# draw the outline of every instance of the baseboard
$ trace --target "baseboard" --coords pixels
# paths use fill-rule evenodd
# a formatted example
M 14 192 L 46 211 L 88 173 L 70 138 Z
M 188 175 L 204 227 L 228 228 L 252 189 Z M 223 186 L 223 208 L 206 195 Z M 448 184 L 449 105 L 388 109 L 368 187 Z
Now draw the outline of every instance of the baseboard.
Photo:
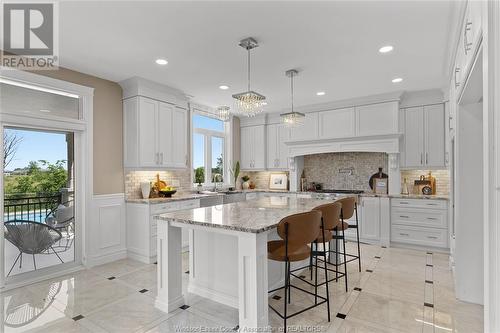
M 121 249 L 121 250 L 106 254 L 97 256 L 87 257 L 85 264 L 86 267 L 91 267 L 104 264 L 123 259 L 127 258 L 127 250 L 125 249 Z
M 135 253 L 136 252 L 127 251 L 127 258 L 138 261 L 144 263 L 148 264 L 152 264 L 156 262 L 156 256 L 152 257 L 150 257 Z
M 211 300 L 238 309 L 238 297 L 236 297 L 218 292 L 212 289 L 196 285 L 191 279 L 188 286 L 188 292 L 192 293 Z

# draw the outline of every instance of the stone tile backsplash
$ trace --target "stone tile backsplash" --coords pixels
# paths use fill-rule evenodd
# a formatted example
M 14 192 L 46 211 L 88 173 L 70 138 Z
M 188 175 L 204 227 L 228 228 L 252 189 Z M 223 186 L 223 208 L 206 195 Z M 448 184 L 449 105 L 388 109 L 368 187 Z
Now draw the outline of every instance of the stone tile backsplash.
M 449 195 L 450 187 L 450 176 L 448 170 L 431 170 L 432 174 L 436 179 L 436 195 Z M 404 179 L 407 179 L 408 188 L 410 193 L 414 192 L 413 191 L 413 185 L 415 180 L 420 179 L 420 176 L 423 175 L 427 176 L 429 170 L 401 170 L 401 183 L 403 186 Z
M 155 171 L 127 171 L 125 175 L 125 193 L 127 199 L 133 199 L 142 198 L 140 187 L 140 183 L 147 181 L 152 182 L 156 181 L 156 176 L 159 172 L 160 179 L 167 182 L 167 185 L 171 185 L 178 181 L 179 185 L 177 188 L 178 192 L 186 192 L 192 190 L 191 175 L 189 168 L 184 170 Z
M 386 153 L 366 152 L 348 152 L 346 153 L 331 153 L 317 154 L 304 156 L 304 166 L 305 176 L 308 183 L 313 182 L 322 184 L 324 189 L 352 189 L 370 191 L 369 183 L 369 179 L 374 173 L 378 172 L 378 168 L 382 167 L 384 173 L 388 174 L 388 156 Z

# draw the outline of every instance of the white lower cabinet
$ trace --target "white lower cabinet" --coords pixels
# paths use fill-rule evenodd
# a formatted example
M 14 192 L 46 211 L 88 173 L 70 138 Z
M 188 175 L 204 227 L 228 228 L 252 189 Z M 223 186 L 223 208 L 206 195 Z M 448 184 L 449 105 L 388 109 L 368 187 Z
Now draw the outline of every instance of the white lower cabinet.
M 153 217 L 159 214 L 187 209 L 191 209 L 200 207 L 200 199 L 194 199 L 192 200 L 178 201 L 159 204 L 131 203 L 127 203 L 126 207 L 127 233 L 127 254 L 129 258 L 146 263 L 153 263 L 156 261 L 157 245 L 157 222 Z M 189 246 L 187 234 L 183 234 L 182 247 Z
M 402 243 L 414 245 L 437 247 L 438 248 L 448 248 L 448 218 L 447 201 L 443 200 L 427 199 L 391 199 L 391 242 Z
M 381 222 L 383 222 L 384 216 L 384 205 L 381 205 L 381 200 L 387 200 L 387 198 L 373 197 L 360 197 L 358 205 L 358 219 L 359 237 L 361 242 L 373 243 L 378 244 L 381 240 Z M 350 240 L 356 240 L 357 237 L 355 228 L 350 228 L 345 231 L 346 238 Z M 350 225 L 356 225 L 356 214 L 353 217 L 345 221 Z

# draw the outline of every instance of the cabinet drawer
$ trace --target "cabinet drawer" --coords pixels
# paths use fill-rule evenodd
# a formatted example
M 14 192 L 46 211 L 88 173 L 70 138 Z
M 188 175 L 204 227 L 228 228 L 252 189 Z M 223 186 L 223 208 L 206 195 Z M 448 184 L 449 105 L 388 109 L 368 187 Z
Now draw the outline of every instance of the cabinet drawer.
M 394 207 L 392 210 L 391 219 L 391 223 L 394 224 L 413 225 L 418 226 L 440 228 L 447 228 L 447 217 L 446 211 L 441 210 L 425 209 L 414 209 L 402 207 Z
M 422 208 L 443 209 L 447 209 L 448 202 L 446 200 L 424 199 L 401 199 L 391 199 L 391 203 L 392 207 L 403 207 Z
M 151 214 L 154 215 L 160 214 L 162 213 L 174 211 L 178 210 L 178 202 L 171 202 L 167 203 L 157 204 L 151 205 Z
M 179 202 L 178 209 L 179 210 L 191 209 L 200 207 L 200 200 L 186 200 L 188 201 L 183 201 Z
M 392 225 L 391 230 L 391 241 L 412 244 L 416 245 L 431 246 L 445 248 L 448 246 L 448 233 L 447 229 L 441 229 L 429 228 L 417 227 L 398 225 Z

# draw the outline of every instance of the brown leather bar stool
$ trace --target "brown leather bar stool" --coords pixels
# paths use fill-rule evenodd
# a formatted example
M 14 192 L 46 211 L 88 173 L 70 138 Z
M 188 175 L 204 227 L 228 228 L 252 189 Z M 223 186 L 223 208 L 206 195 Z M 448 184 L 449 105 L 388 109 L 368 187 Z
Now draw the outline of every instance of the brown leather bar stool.
M 313 241 L 317 239 L 319 234 L 325 231 L 322 227 L 321 211 L 311 211 L 292 215 L 283 218 L 278 224 L 277 231 L 281 240 L 268 241 L 268 259 L 285 263 L 285 285 L 270 291 L 272 293 L 278 290 L 284 289 L 284 314 L 282 314 L 270 305 L 268 306 L 284 320 L 284 328 L 286 332 L 286 323 L 287 319 L 297 315 L 327 302 L 328 321 L 330 321 L 330 310 L 328 284 L 326 284 L 326 297 L 319 296 L 316 288 L 315 293 L 310 292 L 297 286 L 291 284 L 291 271 L 290 266 L 291 262 L 301 261 L 309 258 L 311 250 L 309 246 Z M 287 304 L 290 303 L 290 295 L 291 287 L 316 297 L 315 298 L 315 304 L 291 314 L 287 314 Z M 324 269 L 327 277 L 326 254 Z M 316 301 L 319 297 L 320 302 Z
M 347 253 L 346 255 L 351 258 L 346 261 L 349 262 L 358 260 L 359 273 L 361 270 L 360 252 L 359 229 L 359 224 L 357 206 L 357 198 L 353 197 L 347 197 L 339 200 L 336 202 L 340 202 L 342 206 L 341 213 L 341 220 L 344 228 L 356 228 L 357 244 L 357 255 Z M 351 219 L 355 214 L 355 224 L 348 224 L 345 220 Z
M 344 260 L 344 271 L 342 272 L 338 270 L 339 263 L 338 262 L 338 258 L 336 258 L 335 269 L 327 268 L 328 271 L 335 272 L 336 277 L 329 280 L 325 276 L 325 281 L 321 283 L 317 283 L 318 257 L 323 257 L 320 261 L 326 260 L 326 253 L 331 251 L 326 250 L 326 243 L 329 243 L 333 239 L 335 240 L 337 253 L 338 251 L 338 241 L 342 239 L 345 245 L 345 240 L 340 216 L 341 214 L 341 205 L 338 201 L 317 206 L 313 210 L 322 211 L 322 221 L 325 229 L 324 236 L 322 232 L 312 245 L 314 245 L 315 251 L 311 245 L 310 265 L 309 266 L 311 274 L 311 280 L 313 280 L 313 271 L 312 267 L 314 267 L 315 275 L 315 281 L 313 284 L 299 276 L 291 274 L 316 288 L 326 283 L 335 280 L 336 282 L 340 278 L 345 277 L 346 293 L 348 290 L 346 254 L 343 250 Z M 318 250 L 318 246 L 321 243 L 323 247 L 322 251 Z M 300 269 L 296 269 L 291 272 L 293 272 Z M 344 225 L 347 229 L 347 224 Z

